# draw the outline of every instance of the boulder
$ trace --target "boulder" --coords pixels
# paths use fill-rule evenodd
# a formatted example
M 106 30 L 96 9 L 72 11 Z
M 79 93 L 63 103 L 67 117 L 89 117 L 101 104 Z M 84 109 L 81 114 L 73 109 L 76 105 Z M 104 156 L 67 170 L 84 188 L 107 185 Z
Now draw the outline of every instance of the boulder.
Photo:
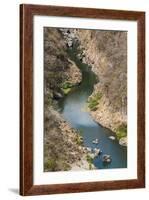
M 98 138 L 97 138 L 91 142 L 94 144 L 98 144 L 99 142 Z
M 127 146 L 127 137 L 123 137 L 119 140 L 119 144 L 122 146 Z
M 86 147 L 87 152 L 90 152 L 91 154 L 92 150 L 90 147 L 89 147 Z
M 98 148 L 94 148 L 94 152 L 95 156 L 97 156 L 101 153 L 103 152 Z
M 53 94 L 53 98 L 57 100 L 63 98 L 63 95 L 61 93 L 54 91 Z
M 109 136 L 109 139 L 113 140 L 117 139 L 113 136 Z
M 111 156 L 107 154 L 104 154 L 102 158 L 102 161 L 106 163 L 110 163 L 112 160 Z
M 72 40 L 68 40 L 67 43 L 68 47 L 72 47 L 73 45 L 73 44 Z

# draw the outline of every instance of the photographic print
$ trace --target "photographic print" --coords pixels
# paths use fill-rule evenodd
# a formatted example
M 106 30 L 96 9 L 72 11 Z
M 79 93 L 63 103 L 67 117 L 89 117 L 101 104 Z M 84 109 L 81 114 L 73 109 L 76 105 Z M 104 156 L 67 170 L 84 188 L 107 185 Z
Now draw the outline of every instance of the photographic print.
M 102 169 L 127 168 L 127 31 L 101 30 L 94 30 L 44 27 L 43 31 L 44 33 L 44 172 L 55 171 L 71 171 Z
M 106 190 L 138 188 L 145 187 L 145 13 L 138 11 L 114 10 L 57 6 L 22 4 L 20 7 L 20 194 L 24 196 L 29 195 L 41 195 L 65 193 L 99 191 Z

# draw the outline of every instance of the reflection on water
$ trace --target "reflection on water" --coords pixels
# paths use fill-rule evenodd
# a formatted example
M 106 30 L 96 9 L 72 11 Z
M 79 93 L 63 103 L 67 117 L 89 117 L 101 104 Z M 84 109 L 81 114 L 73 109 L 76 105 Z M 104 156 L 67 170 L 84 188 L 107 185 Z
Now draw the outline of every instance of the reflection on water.
M 108 129 L 104 128 L 98 124 L 94 121 L 93 120 L 86 108 L 86 103 L 89 95 L 92 93 L 94 84 L 98 81 L 95 75 L 90 69 L 89 65 L 84 64 L 76 57 L 74 48 L 73 50 L 69 50 L 69 53 L 72 59 L 82 71 L 82 81 L 80 85 L 75 87 L 68 95 L 61 100 L 59 104 L 61 111 L 62 114 L 72 127 L 81 130 L 81 135 L 83 136 L 84 142 L 84 146 L 94 148 L 99 148 L 102 150 L 103 154 L 107 154 L 111 155 L 112 159 L 112 162 L 108 164 L 104 164 L 102 161 L 102 155 L 98 156 L 94 159 L 94 164 L 98 169 L 115 168 L 126 168 L 127 166 L 127 148 L 119 145 L 118 141 L 109 139 L 109 136 L 114 136 L 113 132 L 112 132 Z M 100 140 L 98 144 L 93 144 L 92 141 L 96 139 Z

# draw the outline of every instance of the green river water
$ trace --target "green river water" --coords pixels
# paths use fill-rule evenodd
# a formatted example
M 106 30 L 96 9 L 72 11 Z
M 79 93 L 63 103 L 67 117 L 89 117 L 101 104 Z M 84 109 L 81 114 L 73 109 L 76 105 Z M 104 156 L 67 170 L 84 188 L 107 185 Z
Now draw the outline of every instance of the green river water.
M 77 49 L 78 48 L 75 47 L 68 49 L 70 58 L 74 61 L 81 71 L 82 73 L 82 80 L 81 84 L 73 88 L 65 97 L 61 99 L 59 103 L 60 111 L 65 119 L 66 120 L 67 120 L 72 127 L 78 130 L 81 130 L 81 135 L 83 136 L 84 146 L 92 148 L 99 148 L 102 150 L 102 154 L 96 157 L 93 162 L 96 167 L 96 168 L 100 169 L 113 168 L 126 168 L 127 166 L 127 147 L 126 147 L 119 145 L 118 141 L 109 139 L 109 136 L 115 136 L 115 134 L 111 131 L 110 130 L 103 127 L 99 124 L 96 123 L 92 118 L 88 111 L 86 111 L 86 103 L 88 98 L 91 94 L 93 91 L 94 84 L 97 83 L 97 79 L 96 75 L 92 72 L 91 68 L 89 65 L 82 63 L 79 58 L 78 60 L 77 53 Z M 111 155 L 112 161 L 112 162 L 107 164 L 102 162 L 102 156 L 103 154 L 107 154 Z M 96 139 L 96 138 L 100 140 L 98 144 L 93 144 L 92 141 Z

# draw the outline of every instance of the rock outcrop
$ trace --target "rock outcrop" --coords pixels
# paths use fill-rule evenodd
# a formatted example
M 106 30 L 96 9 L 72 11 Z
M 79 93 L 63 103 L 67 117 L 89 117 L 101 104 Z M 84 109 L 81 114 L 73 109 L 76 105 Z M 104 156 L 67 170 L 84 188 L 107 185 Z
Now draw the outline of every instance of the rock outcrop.
M 45 27 L 44 30 L 44 171 L 62 171 L 74 169 L 88 169 L 89 167 L 86 157 L 88 155 L 88 151 L 84 149 L 81 143 L 77 142 L 81 140 L 78 139 L 79 135 L 76 130 L 70 127 L 68 123 L 64 120 L 57 110 L 58 108 L 58 100 L 64 97 L 66 90 L 71 88 L 66 88 L 67 85 L 72 86 L 78 84 L 81 80 L 82 76 L 80 71 L 73 61 L 70 60 L 67 51 L 67 46 L 62 34 L 60 30 L 56 28 L 51 28 Z
M 92 69 L 98 77 L 99 81 L 94 87 L 94 90 L 91 96 L 91 100 L 93 100 L 93 106 L 91 105 L 94 109 L 90 109 L 90 112 L 95 121 L 108 128 L 115 132 L 120 128 L 118 127 L 125 126 L 126 133 L 122 133 L 123 137 L 126 137 L 127 133 L 127 32 L 120 31 L 116 31 L 84 30 L 78 29 L 73 32 L 77 38 L 80 44 L 79 46 L 81 53 L 78 55 L 83 62 L 88 64 L 92 66 Z M 96 99 L 97 93 L 100 98 Z
M 78 143 L 78 139 L 79 135 L 80 134 L 76 133 L 76 130 L 70 127 L 70 126 L 62 117 L 58 112 L 54 110 L 50 107 L 49 109 L 46 109 L 45 114 L 45 121 L 44 148 L 44 170 L 47 171 L 61 171 L 71 170 L 72 167 L 77 169 L 86 170 L 84 169 L 89 169 L 87 159 L 86 161 L 86 156 L 87 156 L 89 152 L 82 146 Z
M 59 29 L 45 27 L 44 30 L 44 78 L 45 100 L 45 104 L 49 104 L 54 105 L 54 102 L 53 93 L 56 93 L 60 95 L 58 96 L 64 96 L 63 89 L 62 91 L 62 86 L 65 82 L 69 82 L 74 85 L 80 82 L 81 80 L 81 73 L 80 71 L 73 61 L 69 60 L 69 58 L 67 52 L 67 47 L 64 39 Z
M 66 95 L 71 89 L 75 85 L 81 82 L 81 72 L 73 61 L 69 57 L 67 50 L 67 48 L 72 48 L 74 44 L 74 41 L 78 43 L 78 56 L 81 61 L 90 65 L 98 78 L 98 83 L 94 86 L 94 90 L 88 101 L 89 110 L 94 120 L 100 124 L 116 132 L 120 144 L 126 146 L 127 144 L 127 80 L 127 33 L 119 31 L 109 31 L 70 29 L 61 29 L 44 27 L 44 32 L 44 120 L 44 170 L 49 171 L 72 170 L 93 169 L 92 160 L 92 154 L 88 149 L 83 147 L 77 131 L 70 127 L 70 126 L 62 117 L 58 112 L 58 101 Z

